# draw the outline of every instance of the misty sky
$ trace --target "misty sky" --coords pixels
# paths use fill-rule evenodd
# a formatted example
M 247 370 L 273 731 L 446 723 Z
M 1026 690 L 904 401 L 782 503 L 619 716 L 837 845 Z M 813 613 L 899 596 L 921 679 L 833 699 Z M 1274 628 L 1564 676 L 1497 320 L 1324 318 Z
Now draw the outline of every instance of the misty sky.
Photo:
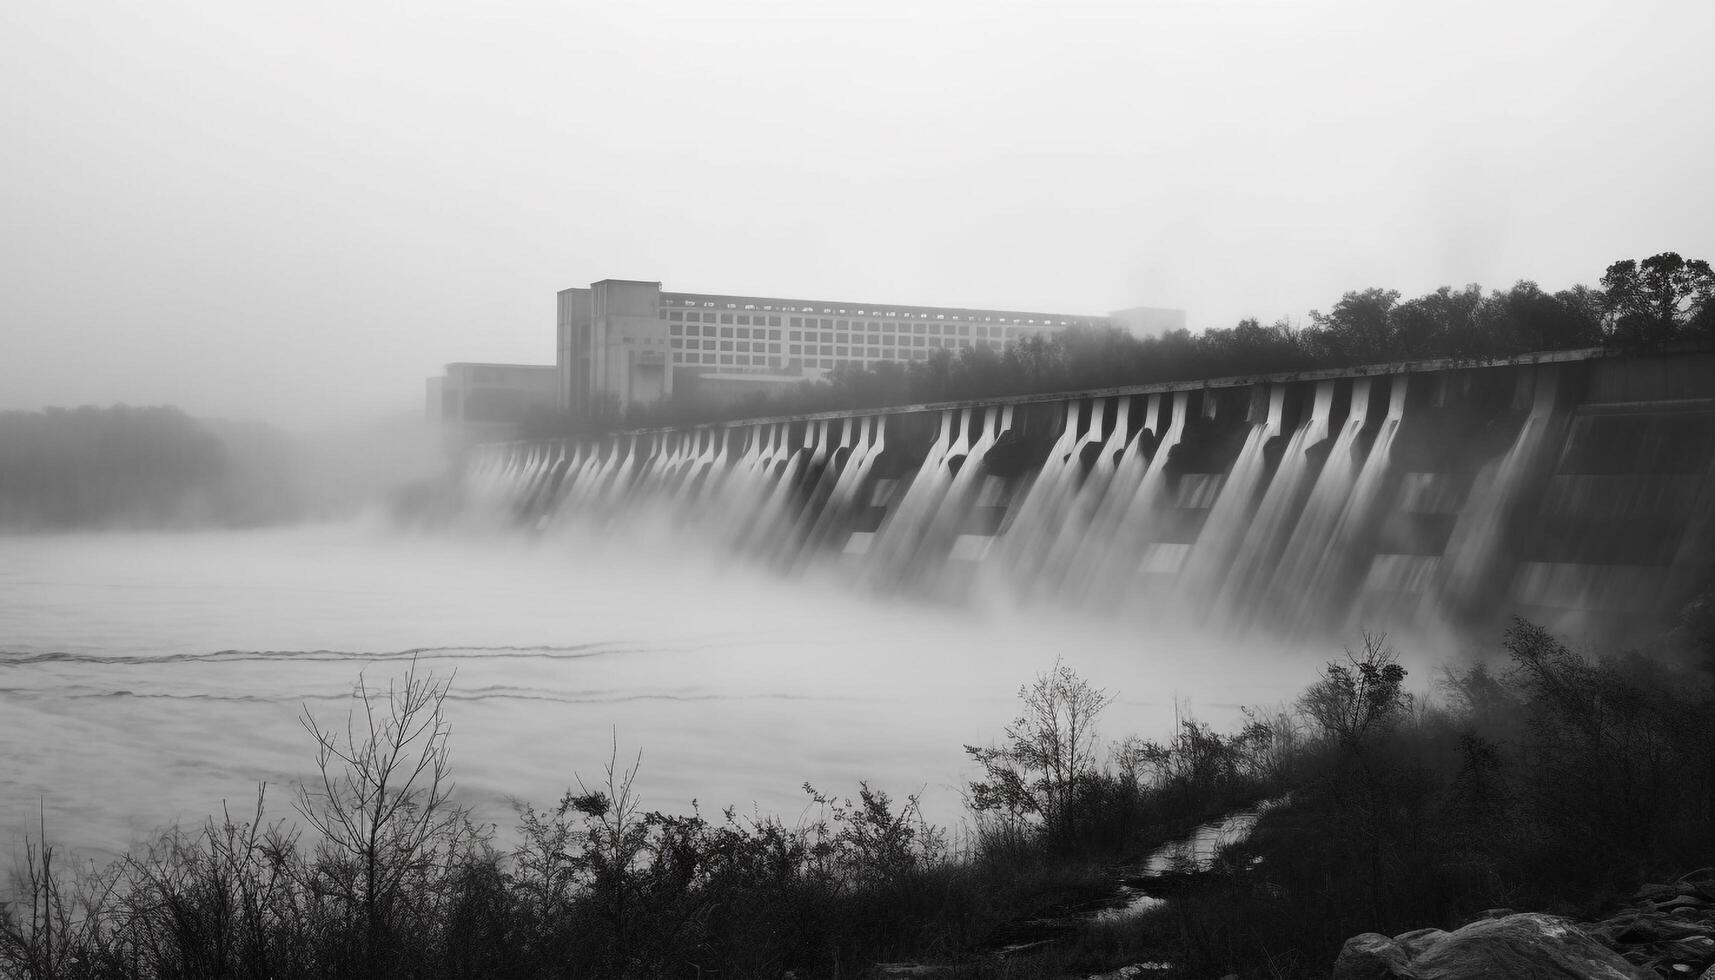
M 1097 313 L 1137 304 L 1187 307 L 1194 328 L 1305 314 L 1349 290 L 1380 284 L 1414 295 L 1443 284 L 1596 283 L 1608 261 L 1669 250 L 1715 260 L 1713 2 L 1489 3 L 912 0 L 443 3 L 20 0 L 0 9 L 0 409 L 88 403 L 176 403 L 195 413 L 320 426 L 352 412 L 421 411 L 423 379 L 451 360 L 552 362 L 554 291 L 609 276 L 663 281 L 668 289 Z

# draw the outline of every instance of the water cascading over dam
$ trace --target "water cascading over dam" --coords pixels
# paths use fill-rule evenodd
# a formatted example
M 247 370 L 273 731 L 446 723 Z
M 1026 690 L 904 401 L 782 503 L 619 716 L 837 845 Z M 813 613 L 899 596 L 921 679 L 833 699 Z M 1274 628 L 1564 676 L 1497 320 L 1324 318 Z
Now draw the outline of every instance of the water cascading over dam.
M 464 470 L 469 495 L 534 522 L 665 520 L 679 533 L 713 535 L 734 552 L 793 571 L 818 562 L 880 589 L 920 595 L 976 595 L 1067 604 L 1090 612 L 1225 629 L 1264 629 L 1308 636 L 1445 624 L 1486 628 L 1514 613 L 1587 636 L 1624 637 L 1659 625 L 1715 578 L 1715 354 L 1705 349 L 1644 356 L 1581 350 L 1482 363 L 1428 362 L 630 432 L 585 439 L 495 444 L 477 448 Z

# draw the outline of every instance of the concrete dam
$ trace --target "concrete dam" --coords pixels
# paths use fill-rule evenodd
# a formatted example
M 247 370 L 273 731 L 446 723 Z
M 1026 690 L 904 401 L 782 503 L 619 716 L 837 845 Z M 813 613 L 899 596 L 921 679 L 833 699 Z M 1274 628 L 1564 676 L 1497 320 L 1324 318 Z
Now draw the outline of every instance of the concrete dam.
M 1514 613 L 1585 639 L 1612 642 L 1647 636 L 1715 580 L 1715 352 L 1702 348 L 1644 355 L 1585 349 L 1482 362 L 1435 361 L 724 423 L 578 439 L 490 444 L 476 448 L 463 469 L 467 495 L 541 525 L 587 518 L 622 528 L 631 520 L 664 521 L 674 534 L 709 534 L 735 553 L 791 571 L 824 564 L 880 590 L 932 596 L 987 595 L 1196 627 L 1325 638 L 1363 629 L 1492 631 Z

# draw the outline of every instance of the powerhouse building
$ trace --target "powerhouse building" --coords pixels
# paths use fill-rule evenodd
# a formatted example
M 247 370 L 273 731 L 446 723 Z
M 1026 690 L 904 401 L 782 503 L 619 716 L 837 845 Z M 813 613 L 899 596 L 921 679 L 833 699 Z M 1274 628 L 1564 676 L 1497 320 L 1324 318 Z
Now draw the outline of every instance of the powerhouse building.
M 1152 333 L 1184 328 L 1185 312 L 1142 307 L 1105 316 L 905 305 L 873 301 L 838 301 L 664 291 L 659 282 L 609 279 L 557 293 L 557 363 L 561 407 L 576 416 L 661 400 L 677 392 L 695 392 L 718 400 L 774 390 L 818 377 L 839 366 L 927 360 L 934 351 L 985 345 L 999 351 L 1025 338 L 1077 326 L 1118 325 L 1135 332 Z
M 552 415 L 559 406 L 559 369 L 554 365 L 458 362 L 445 365 L 443 376 L 426 379 L 426 419 L 440 427 L 446 447 L 456 449 L 482 441 L 516 438 L 519 424 L 532 416 Z

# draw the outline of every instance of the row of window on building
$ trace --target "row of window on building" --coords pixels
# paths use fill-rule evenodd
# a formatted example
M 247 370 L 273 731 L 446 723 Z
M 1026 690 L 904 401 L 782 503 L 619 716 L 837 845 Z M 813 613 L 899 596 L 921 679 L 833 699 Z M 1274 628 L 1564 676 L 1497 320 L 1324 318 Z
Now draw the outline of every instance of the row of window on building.
M 871 357 L 884 360 L 898 360 L 910 357 L 912 348 L 924 350 L 963 350 L 968 347 L 987 347 L 1005 351 L 1006 344 L 953 336 L 903 336 L 885 335 L 879 344 L 872 335 L 866 344 L 864 336 L 828 332 L 819 334 L 793 330 L 788 332 L 792 343 L 785 344 L 785 354 L 818 354 L 833 357 Z M 727 330 L 718 341 L 711 335 L 704 338 L 673 336 L 666 342 L 677 350 L 738 350 L 742 352 L 770 352 L 780 354 L 780 330 L 757 331 L 754 340 L 744 340 L 743 333 L 735 338 Z
M 782 368 L 791 371 L 806 367 L 831 369 L 840 363 L 858 363 L 867 364 L 882 361 L 928 360 L 929 350 L 901 351 L 897 357 L 875 357 L 873 362 L 858 356 L 820 357 L 799 356 L 785 357 L 778 353 L 722 353 L 691 351 L 676 351 L 673 355 L 673 363 L 679 365 L 708 365 Z M 806 353 L 816 353 L 815 349 L 806 349 Z
M 717 314 L 710 312 L 700 313 L 696 312 L 662 311 L 658 318 L 672 322 L 698 322 L 766 326 L 780 326 L 782 318 L 778 316 L 770 316 L 743 314 Z
M 808 327 L 812 330 L 790 329 L 788 340 L 817 340 L 842 343 L 852 342 L 893 343 L 896 335 L 928 336 L 1010 340 L 1032 335 L 1028 328 L 992 327 L 946 324 L 885 324 L 811 319 L 792 317 L 792 328 Z M 781 329 L 740 326 L 712 326 L 669 323 L 670 336 L 709 336 L 732 337 L 781 339 Z
M 882 344 L 864 345 L 862 335 L 823 333 L 820 337 L 821 343 L 787 343 L 785 347 L 788 354 L 817 354 L 842 357 L 863 357 L 885 359 L 908 356 L 911 349 L 962 349 L 976 346 L 992 348 L 997 346 L 990 341 L 953 338 L 900 336 L 896 343 L 891 335 Z M 781 353 L 782 343 L 762 338 L 759 330 L 757 339 L 670 338 L 669 345 L 675 349 Z M 791 331 L 792 341 L 800 341 L 800 331 Z M 818 336 L 811 334 L 801 339 L 815 342 Z M 780 331 L 770 331 L 776 338 Z
M 1046 328 L 1055 326 L 1094 325 L 1094 321 L 1086 319 L 1067 319 L 995 316 L 960 315 L 917 311 L 892 311 L 870 310 L 867 315 L 895 319 L 947 321 L 964 319 L 972 323 L 1008 323 Z M 665 303 L 687 307 L 715 308 L 722 305 L 729 310 L 740 310 L 739 302 L 685 297 L 664 297 Z M 712 319 L 716 314 L 701 311 L 663 310 L 659 314 L 662 319 L 695 321 L 700 315 L 703 322 L 717 322 Z M 734 323 L 733 317 L 739 317 L 737 323 L 753 322 L 763 325 L 779 325 L 777 316 L 767 316 L 769 323 L 763 323 L 763 316 L 746 313 L 720 314 L 720 323 Z M 778 309 L 786 312 L 815 313 L 816 307 L 781 304 Z M 759 309 L 769 311 L 778 308 L 773 304 L 744 303 L 742 308 L 747 311 Z M 846 309 L 822 308 L 820 313 L 847 315 L 850 311 Z M 857 316 L 866 316 L 866 310 L 855 310 Z

